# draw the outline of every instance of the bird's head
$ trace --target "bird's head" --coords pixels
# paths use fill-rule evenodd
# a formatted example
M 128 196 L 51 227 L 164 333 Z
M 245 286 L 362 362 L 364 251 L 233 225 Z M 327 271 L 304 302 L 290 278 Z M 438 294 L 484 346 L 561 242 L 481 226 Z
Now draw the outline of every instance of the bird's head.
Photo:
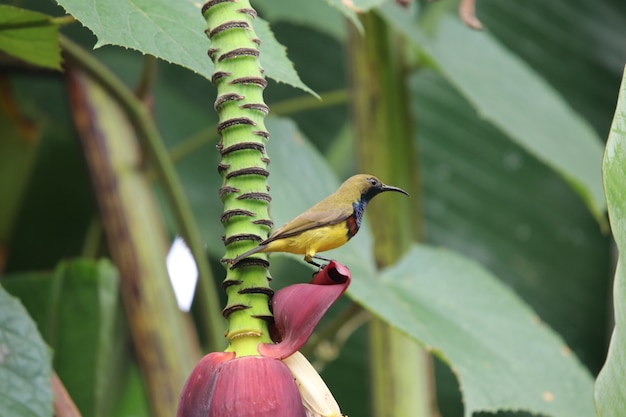
M 365 203 L 369 202 L 374 197 L 382 192 L 391 191 L 400 192 L 408 196 L 409 194 L 404 190 L 400 188 L 383 184 L 379 179 L 372 175 L 364 174 L 359 174 L 354 176 L 353 176 L 344 182 L 340 188 L 340 190 L 344 190 L 346 194 L 354 196 L 354 200 L 360 200 Z

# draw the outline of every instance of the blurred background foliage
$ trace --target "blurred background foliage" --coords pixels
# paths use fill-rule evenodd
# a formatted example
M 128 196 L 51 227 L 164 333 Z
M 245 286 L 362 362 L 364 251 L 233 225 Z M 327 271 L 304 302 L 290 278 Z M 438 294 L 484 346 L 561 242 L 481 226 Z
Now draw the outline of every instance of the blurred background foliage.
M 615 259 L 610 237 L 569 184 L 546 164 L 485 118 L 429 57 L 406 43 L 411 59 L 407 84 L 416 153 L 419 162 L 425 242 L 452 249 L 477 260 L 521 296 L 548 325 L 558 332 L 594 376 L 604 363 L 612 322 L 610 290 Z M 0 240 L 2 283 L 12 294 L 19 296 L 37 322 L 44 339 L 55 351 L 54 366 L 84 416 L 149 416 L 142 380 L 134 363 L 128 332 L 118 304 L 102 295 L 117 290 L 117 282 L 105 265 L 66 260 L 107 256 L 94 193 L 72 120 L 64 74 L 6 64 L 0 82 L 4 104 L 0 120 L 3 135 L 18 125 L 19 136 L 29 138 L 19 160 L 2 150 L 0 172 L 3 183 L 10 181 L 14 207 L 0 206 L 7 231 Z M 583 120 L 591 125 L 599 140 L 607 137 L 626 54 L 626 3 L 621 0 L 525 1 L 479 0 L 476 11 L 490 37 L 544 79 Z M 285 0 L 253 3 L 263 18 L 269 21 L 277 40 L 284 45 L 302 80 L 322 97 L 322 102 L 293 87 L 270 80 L 265 95 L 272 117 L 279 116 L 292 120 L 301 134 L 297 137 L 321 154 L 339 180 L 355 173 L 355 143 L 349 111 L 346 21 L 338 9 Z M 217 282 L 222 275 L 221 204 L 216 194 L 219 187 L 216 116 L 211 108 L 215 92 L 208 80 L 183 68 L 159 60 L 150 102 L 153 117 L 173 160 L 198 223 Z M 353 332 L 335 359 L 332 354 L 322 373 L 346 415 L 368 416 L 367 339 L 363 326 Z M 90 53 L 132 88 L 139 82 L 145 59 L 139 52 L 107 45 Z M 448 368 L 437 361 L 437 390 L 440 413 L 447 417 L 464 415 L 456 380 Z M 290 258 L 276 256 L 273 264 L 274 286 L 278 288 L 309 272 Z M 90 51 L 96 41 L 93 33 L 76 23 L 62 28 L 61 32 Z M 65 14 L 54 2 L 29 1 L 2 2 L 56 16 Z M 296 181 L 305 191 L 314 177 L 299 177 L 296 168 L 293 177 L 270 176 L 273 191 Z M 159 184 L 153 184 L 172 240 L 177 228 Z M 294 212 L 273 205 L 274 222 L 282 225 Z M 464 54 L 464 35 L 452 39 L 450 50 L 459 55 Z M 280 153 L 280 131 L 272 133 L 270 156 Z M 51 285 L 63 293 L 48 299 Z M 593 170 L 600 171 L 600 160 L 590 160 Z M 291 168 L 304 156 L 294 153 Z M 492 89 L 509 89 L 508 85 L 491 85 Z M 89 322 L 76 320 L 78 310 Z M 336 313 L 350 303 L 343 299 Z M 443 5 L 421 4 L 426 9 Z

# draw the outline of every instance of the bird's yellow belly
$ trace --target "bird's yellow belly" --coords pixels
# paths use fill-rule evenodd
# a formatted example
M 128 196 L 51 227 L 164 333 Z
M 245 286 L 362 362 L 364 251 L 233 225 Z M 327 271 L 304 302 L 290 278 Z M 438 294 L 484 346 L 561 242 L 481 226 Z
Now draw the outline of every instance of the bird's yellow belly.
M 345 244 L 348 240 L 347 229 L 343 222 L 339 224 L 313 229 L 304 232 L 296 236 L 281 239 L 271 242 L 263 252 L 286 252 L 304 255 L 308 257 L 314 256 L 317 252 L 321 252 L 333 249 Z

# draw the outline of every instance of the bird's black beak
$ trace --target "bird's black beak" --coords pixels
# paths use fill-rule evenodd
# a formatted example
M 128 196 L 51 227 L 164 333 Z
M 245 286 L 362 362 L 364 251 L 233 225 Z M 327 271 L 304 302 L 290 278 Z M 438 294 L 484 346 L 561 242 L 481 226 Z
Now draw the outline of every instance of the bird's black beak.
M 389 191 L 393 191 L 402 193 L 408 196 L 410 196 L 408 192 L 398 187 L 391 186 L 385 185 L 383 184 L 381 188 L 381 192 Z

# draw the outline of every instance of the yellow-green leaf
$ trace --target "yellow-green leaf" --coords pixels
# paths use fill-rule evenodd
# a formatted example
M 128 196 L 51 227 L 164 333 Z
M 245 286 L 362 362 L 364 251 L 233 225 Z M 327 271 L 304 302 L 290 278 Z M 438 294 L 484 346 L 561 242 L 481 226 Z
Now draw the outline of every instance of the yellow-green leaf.
M 8 54 L 34 65 L 55 69 L 61 69 L 61 59 L 58 39 L 57 26 L 50 21 L 50 17 L 44 14 L 6 5 L 0 5 L 0 49 Z

